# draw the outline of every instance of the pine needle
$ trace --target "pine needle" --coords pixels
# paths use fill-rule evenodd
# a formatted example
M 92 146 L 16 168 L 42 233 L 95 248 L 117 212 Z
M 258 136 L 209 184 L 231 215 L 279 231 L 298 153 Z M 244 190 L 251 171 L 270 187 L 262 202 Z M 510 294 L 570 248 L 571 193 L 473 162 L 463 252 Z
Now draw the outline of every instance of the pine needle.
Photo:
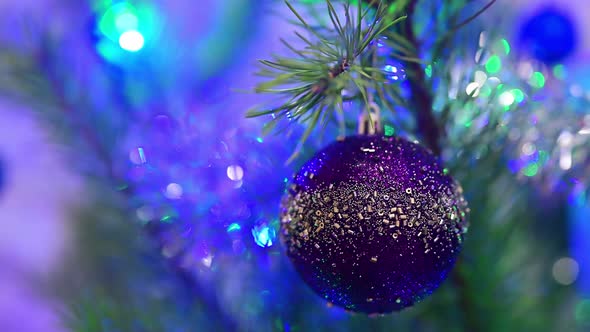
M 255 117 L 273 115 L 273 119 L 265 127 L 265 132 L 276 129 L 278 122 L 286 118 L 290 121 L 304 123 L 306 128 L 300 140 L 298 148 L 289 160 L 295 158 L 315 128 L 320 124 L 325 128 L 328 120 L 335 118 L 333 112 L 341 111 L 342 91 L 347 88 L 358 87 L 363 101 L 368 104 L 368 94 L 380 90 L 382 95 L 388 95 L 388 90 L 384 88 L 384 80 L 377 79 L 370 74 L 381 70 L 370 64 L 363 64 L 360 60 L 369 50 L 368 46 L 373 44 L 387 29 L 405 19 L 405 16 L 394 18 L 388 12 L 386 6 L 380 5 L 375 12 L 370 8 L 363 9 L 360 0 L 357 6 L 344 5 L 344 19 L 338 13 L 331 0 L 326 0 L 327 11 L 331 25 L 325 27 L 322 22 L 311 22 L 306 20 L 290 2 L 284 1 L 296 20 L 291 23 L 305 31 L 296 31 L 295 35 L 304 44 L 298 47 L 281 38 L 281 42 L 290 52 L 289 56 L 274 56 L 272 60 L 259 60 L 261 67 L 257 75 L 267 79 L 255 87 L 254 92 L 280 95 L 287 101 L 277 106 L 268 108 L 256 106 L 247 112 L 246 117 Z M 407 47 L 408 41 L 398 40 L 401 48 Z

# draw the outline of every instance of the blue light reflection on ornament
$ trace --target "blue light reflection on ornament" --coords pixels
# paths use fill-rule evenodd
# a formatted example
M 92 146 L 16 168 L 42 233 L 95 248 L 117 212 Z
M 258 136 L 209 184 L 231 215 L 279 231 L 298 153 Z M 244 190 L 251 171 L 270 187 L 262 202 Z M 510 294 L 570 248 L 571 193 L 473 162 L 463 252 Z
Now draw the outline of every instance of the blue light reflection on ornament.
M 562 61 L 569 56 L 575 51 L 578 42 L 576 28 L 569 15 L 560 9 L 552 7 L 546 7 L 530 18 L 525 22 L 520 31 L 520 39 L 524 46 L 534 57 L 543 62 L 549 64 L 555 64 Z

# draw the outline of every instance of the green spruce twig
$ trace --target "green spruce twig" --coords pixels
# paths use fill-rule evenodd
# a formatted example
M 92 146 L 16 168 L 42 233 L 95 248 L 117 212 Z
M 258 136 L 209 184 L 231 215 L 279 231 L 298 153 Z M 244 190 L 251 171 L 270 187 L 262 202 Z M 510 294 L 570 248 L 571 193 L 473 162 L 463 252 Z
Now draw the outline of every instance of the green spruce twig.
M 247 117 L 273 116 L 272 120 L 265 125 L 265 133 L 274 129 L 279 122 L 286 118 L 306 125 L 306 129 L 301 138 L 299 147 L 288 160 L 288 163 L 297 156 L 301 147 L 318 124 L 324 126 L 331 117 L 327 113 L 341 112 L 342 91 L 349 87 L 356 87 L 365 101 L 369 93 L 383 90 L 384 75 L 381 70 L 359 60 L 365 53 L 372 51 L 368 48 L 378 37 L 395 24 L 406 18 L 405 16 L 394 18 L 389 14 L 386 6 L 380 4 L 376 10 L 369 7 L 363 9 L 360 0 L 354 11 L 349 3 L 344 3 L 344 18 L 341 17 L 330 0 L 326 0 L 327 12 L 332 26 L 318 28 L 306 21 L 300 13 L 287 1 L 285 3 L 297 19 L 296 25 L 304 30 L 304 33 L 294 32 L 303 47 L 298 48 L 281 38 L 281 42 L 294 54 L 290 56 L 275 56 L 270 60 L 260 60 L 261 68 L 258 75 L 269 79 L 256 86 L 255 92 L 278 95 L 287 100 L 278 106 L 270 108 L 253 108 L 247 112 Z

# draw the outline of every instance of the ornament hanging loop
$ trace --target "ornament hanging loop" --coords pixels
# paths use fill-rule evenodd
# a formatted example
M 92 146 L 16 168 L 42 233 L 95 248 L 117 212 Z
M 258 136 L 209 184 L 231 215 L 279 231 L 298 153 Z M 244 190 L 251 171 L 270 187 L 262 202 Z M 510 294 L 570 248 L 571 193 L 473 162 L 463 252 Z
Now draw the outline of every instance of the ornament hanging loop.
M 360 114 L 358 121 L 358 135 L 374 135 L 382 133 L 382 128 L 380 114 L 380 107 L 376 103 L 371 101 L 367 104 L 367 108 Z

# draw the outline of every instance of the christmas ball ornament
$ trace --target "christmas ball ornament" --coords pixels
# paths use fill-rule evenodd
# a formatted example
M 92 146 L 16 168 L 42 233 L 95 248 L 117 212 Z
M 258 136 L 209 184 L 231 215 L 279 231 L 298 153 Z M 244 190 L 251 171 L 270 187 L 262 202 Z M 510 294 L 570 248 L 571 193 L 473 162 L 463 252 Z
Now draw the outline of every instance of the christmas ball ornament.
M 575 51 L 577 40 L 577 36 L 574 24 L 569 16 L 560 10 L 552 7 L 548 7 L 541 10 L 527 20 L 525 22 L 520 32 L 520 38 L 524 45 L 534 57 L 540 61 L 550 65 L 561 62 Z
M 397 137 L 371 136 L 353 136 L 329 145 L 304 164 L 289 186 L 281 205 L 281 239 L 285 246 L 288 256 L 303 279 L 314 291 L 332 303 L 352 311 L 368 313 L 385 313 L 411 306 L 435 290 L 445 278 L 453 266 L 459 252 L 467 226 L 465 217 L 468 209 L 460 187 L 441 166 L 434 155 L 419 145 Z

